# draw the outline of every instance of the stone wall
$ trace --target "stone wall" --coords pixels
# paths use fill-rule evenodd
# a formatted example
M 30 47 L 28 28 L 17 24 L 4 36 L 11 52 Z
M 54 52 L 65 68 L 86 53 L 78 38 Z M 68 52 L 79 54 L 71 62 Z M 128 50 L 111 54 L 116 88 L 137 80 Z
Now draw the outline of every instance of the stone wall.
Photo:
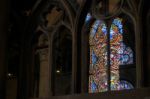
M 11 79 L 7 80 L 6 87 L 6 99 L 16 99 L 17 93 L 17 79 L 13 78 L 15 79 Z
M 116 92 L 118 91 L 110 92 L 103 93 L 89 94 L 77 94 L 73 95 L 61 96 L 54 96 L 50 98 L 29 98 L 32 99 L 150 99 L 150 88 L 147 88 L 145 89 L 128 90 L 122 91 Z

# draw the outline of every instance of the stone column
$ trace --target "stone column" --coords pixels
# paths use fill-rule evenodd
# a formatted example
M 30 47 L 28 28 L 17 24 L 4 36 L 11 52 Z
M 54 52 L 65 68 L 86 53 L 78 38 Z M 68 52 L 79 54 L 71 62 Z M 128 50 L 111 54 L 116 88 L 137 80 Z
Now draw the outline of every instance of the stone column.
M 142 57 L 143 55 L 142 50 L 143 52 L 142 46 L 142 42 L 143 44 L 141 34 L 142 34 L 141 25 L 140 27 L 141 22 L 139 17 L 138 14 L 136 17 L 137 21 L 136 19 L 135 30 L 135 34 L 136 32 L 135 37 L 136 52 L 136 87 L 139 88 L 143 87 L 143 73 L 144 75 L 143 70 L 143 64 Z
M 147 81 L 146 83 L 148 84 L 148 87 L 150 87 L 150 71 L 149 73 L 150 69 L 150 60 L 149 62 L 150 58 L 150 51 L 149 53 L 150 47 L 150 9 L 149 7 L 149 11 L 147 15 L 147 55 L 148 55 L 147 59 L 148 57 L 147 62 L 148 68 L 147 69 L 147 73 L 145 73 L 149 75 L 144 75 L 147 77 L 144 77 L 148 80 Z
M 49 68 L 49 56 L 48 58 L 49 55 L 48 48 L 44 48 L 46 49 L 42 49 L 39 51 L 40 55 L 40 75 L 39 90 L 39 96 L 40 98 L 44 98 L 49 97 L 50 92 L 49 94 L 50 91 L 49 90 L 50 87 L 49 80 L 50 77 L 49 76 L 50 69 Z
M 6 39 L 8 20 L 8 1 L 6 0 L 0 0 L 0 99 L 6 99 L 4 98 L 5 96 L 5 85 L 6 69 Z

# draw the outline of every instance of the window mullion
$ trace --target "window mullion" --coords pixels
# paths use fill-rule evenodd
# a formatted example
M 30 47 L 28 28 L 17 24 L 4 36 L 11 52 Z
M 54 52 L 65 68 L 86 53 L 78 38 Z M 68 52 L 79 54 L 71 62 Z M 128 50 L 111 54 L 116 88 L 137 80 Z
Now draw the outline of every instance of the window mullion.
M 110 58 L 110 53 L 111 55 L 110 46 L 110 27 L 109 22 L 105 22 L 108 24 L 107 28 L 108 26 L 107 31 L 107 70 L 108 80 L 107 78 L 108 82 L 107 80 L 108 86 L 108 91 L 112 90 L 111 89 L 111 66 L 110 61 L 111 63 Z

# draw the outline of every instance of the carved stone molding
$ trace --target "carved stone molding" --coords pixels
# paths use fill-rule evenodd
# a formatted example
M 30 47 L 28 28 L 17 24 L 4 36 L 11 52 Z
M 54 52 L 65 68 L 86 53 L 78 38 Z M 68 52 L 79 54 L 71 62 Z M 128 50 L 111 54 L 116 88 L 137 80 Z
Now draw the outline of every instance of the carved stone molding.
M 40 61 L 48 61 L 48 48 L 44 48 L 46 49 L 42 49 L 38 50 L 38 51 L 40 55 Z
M 112 17 L 113 17 L 119 13 L 120 13 L 121 9 L 123 5 L 124 0 L 119 0 L 113 4 L 111 6 L 108 1 L 107 3 L 105 0 L 103 0 L 105 1 L 101 0 L 93 0 L 91 10 L 92 12 L 91 13 L 95 18 L 100 19 L 108 19 Z M 113 12 L 112 9 L 115 9 Z

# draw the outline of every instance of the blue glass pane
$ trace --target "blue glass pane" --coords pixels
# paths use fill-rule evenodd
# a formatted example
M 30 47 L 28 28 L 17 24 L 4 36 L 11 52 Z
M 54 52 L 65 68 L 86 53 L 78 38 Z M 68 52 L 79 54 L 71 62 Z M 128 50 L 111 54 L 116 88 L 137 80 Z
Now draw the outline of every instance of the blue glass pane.
M 120 60 L 122 64 L 126 64 L 129 60 L 129 56 L 126 54 L 122 55 L 121 54 Z
M 133 64 L 133 52 L 131 48 L 129 47 L 125 47 L 127 46 L 123 43 L 122 42 L 123 46 L 120 47 L 123 49 L 120 49 L 120 65 L 122 65 Z
M 92 80 L 91 88 L 92 92 L 95 92 L 97 90 L 97 86 L 95 82 L 93 81 Z
M 92 53 L 92 64 L 95 65 L 98 59 L 98 58 L 95 54 L 93 50 Z
M 96 21 L 95 21 L 92 27 L 92 30 L 90 34 L 91 37 L 94 37 L 97 31 L 98 27 L 100 23 L 100 21 L 98 20 Z
M 113 39 L 113 36 L 119 33 L 119 34 L 123 34 L 123 30 L 122 19 L 121 18 L 117 18 L 113 20 L 110 30 L 110 39 Z
M 107 32 L 107 29 L 105 24 L 102 24 L 102 31 L 106 36 Z
M 114 18 L 113 24 L 117 26 L 119 30 L 119 34 L 120 32 L 122 35 L 123 31 L 122 19 L 118 18 L 116 18 L 115 20 Z
M 124 80 L 121 80 L 119 84 L 120 84 L 120 90 L 129 89 L 134 89 L 133 85 L 131 83 Z
M 85 19 L 85 22 L 89 22 L 92 17 L 90 13 L 88 13 Z

